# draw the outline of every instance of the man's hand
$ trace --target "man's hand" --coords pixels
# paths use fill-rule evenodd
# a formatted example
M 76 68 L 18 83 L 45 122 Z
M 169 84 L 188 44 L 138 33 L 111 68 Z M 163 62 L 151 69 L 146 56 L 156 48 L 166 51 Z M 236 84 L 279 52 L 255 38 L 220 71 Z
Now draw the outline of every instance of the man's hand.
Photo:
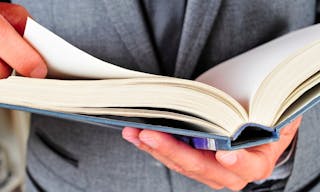
M 182 142 L 177 140 L 169 134 L 159 132 L 150 130 L 140 130 L 140 129 L 125 127 L 122 133 L 123 138 L 132 143 L 140 149 L 148 153 L 171 169 L 186 176 L 205 184 L 214 189 L 220 189 L 226 187 L 232 190 L 240 190 L 250 182 L 267 178 L 272 172 L 278 159 L 292 141 L 302 120 L 301 116 L 280 131 L 281 136 L 279 141 L 247 149 L 243 149 L 234 151 L 219 151 L 215 152 L 202 150 L 197 150 Z
M 0 3 L 0 79 L 8 77 L 11 73 L 13 69 L 17 71 L 20 75 L 38 78 L 44 78 L 47 73 L 47 69 L 46 65 L 44 61 L 36 50 L 31 46 L 22 38 L 26 24 L 27 16 L 29 16 L 28 12 L 21 6 L 7 3 Z

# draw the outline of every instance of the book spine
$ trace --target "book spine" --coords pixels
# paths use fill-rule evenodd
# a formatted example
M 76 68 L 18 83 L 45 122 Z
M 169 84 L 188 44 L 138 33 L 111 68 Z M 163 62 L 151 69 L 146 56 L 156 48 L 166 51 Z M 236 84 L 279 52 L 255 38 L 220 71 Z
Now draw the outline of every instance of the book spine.
M 217 150 L 216 145 L 216 140 L 211 138 L 203 138 L 193 137 L 185 136 L 175 135 L 175 137 L 187 144 L 195 148 L 195 149 L 210 150 Z
M 216 143 L 215 139 L 205 138 L 196 138 L 196 137 L 191 139 L 192 141 L 192 146 L 197 149 L 213 150 L 217 150 Z

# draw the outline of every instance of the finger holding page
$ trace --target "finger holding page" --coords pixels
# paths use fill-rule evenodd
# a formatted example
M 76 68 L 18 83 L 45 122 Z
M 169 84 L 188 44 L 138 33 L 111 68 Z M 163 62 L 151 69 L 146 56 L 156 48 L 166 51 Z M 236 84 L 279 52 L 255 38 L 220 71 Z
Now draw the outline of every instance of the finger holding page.
M 28 14 L 26 10 L 20 6 L 4 3 L 0 3 L 0 58 L 4 61 L 1 64 L 1 76 L 6 76 L 7 69 L 6 64 L 17 71 L 21 75 L 33 77 L 42 78 L 46 76 L 47 70 L 46 64 L 37 51 L 30 46 L 22 37 L 23 32 L 25 27 L 25 24 Z
M 14 28 L 20 35 L 21 36 L 23 36 L 27 18 L 29 15 L 28 11 L 26 9 L 19 5 L 10 3 L 0 3 L 0 15 L 2 15 Z

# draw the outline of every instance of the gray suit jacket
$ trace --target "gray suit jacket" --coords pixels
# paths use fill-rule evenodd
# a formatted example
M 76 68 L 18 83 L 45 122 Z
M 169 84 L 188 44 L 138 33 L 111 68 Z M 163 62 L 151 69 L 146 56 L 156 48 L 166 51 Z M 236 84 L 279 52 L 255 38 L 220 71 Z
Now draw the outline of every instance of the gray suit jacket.
M 208 187 L 168 170 L 158 162 L 121 139 L 120 131 L 40 116 L 35 115 L 33 119 L 28 151 L 28 191 L 38 191 L 42 189 L 46 191 L 123 191 L 152 192 L 187 191 L 212 191 Z M 315 22 L 316 6 L 313 0 L 280 1 L 274 0 L 248 1 L 228 0 L 218 0 L 206 1 L 188 0 L 180 45 L 175 66 L 175 76 L 191 79 L 220 62 L 295 29 L 302 28 Z M 109 62 L 131 69 L 157 74 L 161 74 L 161 64 L 158 59 L 138 1 L 98 0 L 85 1 L 75 0 L 70 1 L 60 0 L 16 0 L 15 2 L 24 5 L 30 12 L 36 20 L 76 46 L 93 55 Z M 316 126 L 319 121 L 319 105 L 306 114 L 298 136 L 298 141 L 294 164 L 294 169 L 286 187 L 286 191 L 310 190 L 319 191 L 320 166 L 318 145 L 320 145 L 320 129 Z

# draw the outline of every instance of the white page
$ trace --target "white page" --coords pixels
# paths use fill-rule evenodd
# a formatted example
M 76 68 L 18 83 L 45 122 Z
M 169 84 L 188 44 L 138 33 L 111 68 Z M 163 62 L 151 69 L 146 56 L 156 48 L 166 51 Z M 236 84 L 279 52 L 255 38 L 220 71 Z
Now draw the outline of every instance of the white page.
M 250 102 L 262 82 L 275 67 L 292 54 L 306 46 L 320 40 L 320 23 L 285 35 L 235 57 L 228 60 L 209 70 L 198 77 L 197 80 L 213 86 L 229 94 L 234 98 L 248 111 Z
M 48 66 L 48 72 L 49 76 L 68 78 L 72 77 L 75 78 L 94 78 L 98 79 L 113 78 L 121 78 L 144 77 L 149 77 L 153 75 L 145 73 L 130 70 L 122 68 L 112 64 L 108 63 L 96 58 L 73 46 L 47 29 L 42 26 L 30 18 L 28 18 L 24 34 L 24 38 L 39 52 L 46 62 Z

